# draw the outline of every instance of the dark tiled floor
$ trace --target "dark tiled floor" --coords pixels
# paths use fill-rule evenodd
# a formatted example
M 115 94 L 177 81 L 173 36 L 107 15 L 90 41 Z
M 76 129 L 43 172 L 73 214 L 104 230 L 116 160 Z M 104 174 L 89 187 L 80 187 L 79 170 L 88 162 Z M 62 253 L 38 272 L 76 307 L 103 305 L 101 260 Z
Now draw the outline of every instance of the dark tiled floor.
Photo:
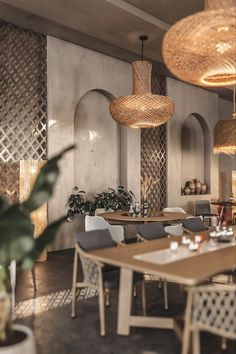
M 70 305 L 59 306 L 39 314 L 30 316 L 17 321 L 25 324 L 31 327 L 35 333 L 38 349 L 38 354 L 135 354 L 178 354 L 181 350 L 181 345 L 174 332 L 169 330 L 165 330 L 134 328 L 131 331 L 131 335 L 127 337 L 116 335 L 117 304 L 117 292 L 113 291 L 111 297 L 111 307 L 106 309 L 106 322 L 107 334 L 105 338 L 99 337 L 99 328 L 98 307 L 97 298 L 93 297 L 88 299 L 84 299 L 78 302 L 77 309 L 78 317 L 73 320 L 70 317 Z M 73 260 L 73 254 L 72 250 L 49 253 L 49 261 L 36 265 L 37 290 L 36 297 L 47 295 L 59 291 L 71 288 L 71 283 Z M 147 283 L 148 313 L 152 315 L 157 314 L 170 314 L 183 312 L 185 297 L 184 291 L 176 286 L 171 284 L 169 288 L 170 311 L 166 313 L 163 309 L 163 299 L 162 292 L 158 287 L 156 282 Z M 31 276 L 30 272 L 18 273 L 17 297 L 17 301 L 24 301 L 30 299 L 34 296 Z M 202 354 L 221 354 L 220 339 L 215 336 L 207 334 L 202 334 Z M 138 296 L 134 301 L 133 311 L 136 313 L 141 313 L 140 297 Z M 236 352 L 236 348 L 235 343 L 231 342 L 228 349 L 225 353 L 232 354 Z

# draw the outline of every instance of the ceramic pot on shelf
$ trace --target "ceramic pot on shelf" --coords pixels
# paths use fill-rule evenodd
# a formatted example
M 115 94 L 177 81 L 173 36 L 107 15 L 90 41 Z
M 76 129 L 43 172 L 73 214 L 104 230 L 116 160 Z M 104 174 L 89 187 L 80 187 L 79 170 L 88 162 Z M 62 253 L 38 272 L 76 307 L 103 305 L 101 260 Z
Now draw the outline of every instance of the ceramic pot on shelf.
M 191 193 L 191 189 L 187 186 L 185 186 L 183 190 L 184 195 L 190 195 Z
M 202 183 L 201 186 L 201 194 L 206 194 L 207 189 L 207 185 L 204 183 Z
M 201 180 L 195 179 L 196 194 L 198 194 L 198 196 L 201 192 L 202 187 L 202 183 L 199 181 Z
M 189 185 L 189 187 L 191 191 L 192 196 L 194 193 L 195 195 L 196 188 L 195 181 L 194 183 L 193 179 Z

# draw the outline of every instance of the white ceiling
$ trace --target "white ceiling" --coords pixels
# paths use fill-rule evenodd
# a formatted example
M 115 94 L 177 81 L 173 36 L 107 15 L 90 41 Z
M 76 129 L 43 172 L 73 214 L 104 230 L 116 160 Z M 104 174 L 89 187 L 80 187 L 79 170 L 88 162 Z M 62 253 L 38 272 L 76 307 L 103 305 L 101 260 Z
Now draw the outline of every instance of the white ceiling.
M 203 0 L 101 0 L 0 0 L 0 19 L 43 33 L 52 35 L 87 47 L 124 60 L 131 61 L 138 59 L 140 51 L 140 45 L 138 37 L 145 34 L 149 37 L 144 53 L 145 57 L 155 62 L 158 70 L 164 72 L 166 71 L 162 58 L 161 51 L 161 45 L 163 36 L 167 29 L 174 23 L 181 18 L 203 9 Z M 227 90 L 221 89 L 222 95 L 227 94 Z

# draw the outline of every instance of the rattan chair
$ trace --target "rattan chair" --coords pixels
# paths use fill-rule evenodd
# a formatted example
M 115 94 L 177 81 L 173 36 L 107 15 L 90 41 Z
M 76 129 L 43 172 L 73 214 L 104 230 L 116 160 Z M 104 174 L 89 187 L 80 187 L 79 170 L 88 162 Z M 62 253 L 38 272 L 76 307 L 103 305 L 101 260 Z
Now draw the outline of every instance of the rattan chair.
M 75 319 L 76 313 L 76 289 L 87 287 L 95 290 L 98 292 L 99 302 L 100 332 L 101 337 L 105 335 L 105 303 L 104 298 L 107 298 L 107 292 L 111 289 L 119 287 L 120 271 L 118 268 L 107 266 L 99 262 L 90 254 L 87 252 L 98 249 L 110 247 L 114 247 L 115 245 L 108 230 L 93 230 L 95 231 L 83 232 L 78 232 L 76 239 L 74 260 L 72 289 L 72 306 L 71 317 Z M 142 304 L 144 315 L 146 312 L 145 285 L 143 275 L 138 273 L 134 273 L 134 283 L 140 283 L 142 292 Z M 78 257 L 80 257 L 84 278 L 82 282 L 77 282 L 78 266 Z M 106 300 L 106 305 L 110 304 Z
M 226 339 L 236 340 L 236 284 L 231 285 L 209 285 L 196 287 L 189 290 L 189 296 L 190 322 L 186 324 L 188 333 L 185 339 L 188 343 L 184 343 L 187 353 L 189 349 L 190 335 L 192 332 L 193 336 L 192 344 L 193 346 L 193 354 L 200 354 L 200 331 L 207 331 L 220 336 L 223 338 L 222 345 L 223 343 L 222 349 L 226 349 Z
M 192 217 L 190 218 L 189 218 L 182 220 L 182 224 L 185 230 L 189 232 L 195 233 L 198 232 L 207 231 L 208 229 L 208 228 L 204 223 L 200 217 Z
M 168 236 L 168 234 L 165 230 L 162 223 L 160 222 L 149 222 L 151 223 L 141 224 L 136 226 L 137 232 L 137 239 L 139 242 L 152 240 L 164 238 Z M 168 293 L 167 284 L 166 280 L 164 280 L 160 279 L 159 283 L 159 287 L 161 287 L 161 282 L 163 281 L 164 304 L 165 309 L 167 310 L 169 306 L 168 305 Z

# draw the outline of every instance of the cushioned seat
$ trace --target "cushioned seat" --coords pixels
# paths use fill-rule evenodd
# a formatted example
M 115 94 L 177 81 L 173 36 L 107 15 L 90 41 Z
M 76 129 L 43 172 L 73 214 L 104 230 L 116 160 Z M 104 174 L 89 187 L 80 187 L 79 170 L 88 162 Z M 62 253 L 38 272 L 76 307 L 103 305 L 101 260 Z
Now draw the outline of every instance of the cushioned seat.
M 208 229 L 208 228 L 201 219 L 200 217 L 191 217 L 193 218 L 189 218 L 182 220 L 183 227 L 189 231 L 194 233 L 198 232 L 207 231 Z
M 168 234 L 165 230 L 162 223 L 160 222 L 152 222 L 148 223 L 139 225 L 136 226 L 138 234 L 147 240 L 153 240 L 163 238 L 167 236 Z

